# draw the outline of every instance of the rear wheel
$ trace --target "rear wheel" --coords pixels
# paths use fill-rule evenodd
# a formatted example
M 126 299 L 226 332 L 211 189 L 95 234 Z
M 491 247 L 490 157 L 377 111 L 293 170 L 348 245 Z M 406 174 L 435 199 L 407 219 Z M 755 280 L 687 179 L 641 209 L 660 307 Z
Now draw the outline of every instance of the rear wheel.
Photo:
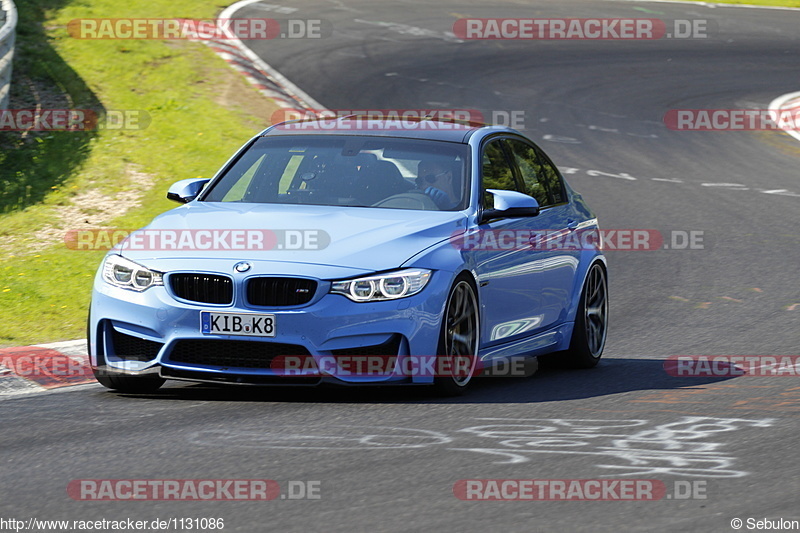
M 606 340 L 608 313 L 607 283 L 606 272 L 600 263 L 594 263 L 588 272 L 575 322 L 569 350 L 559 361 L 572 368 L 591 368 L 597 365 L 601 357 Z
M 439 343 L 437 373 L 444 369 L 448 369 L 448 374 L 436 377 L 434 383 L 439 393 L 448 396 L 460 395 L 465 392 L 475 372 L 479 342 L 479 312 L 475 288 L 466 275 L 458 278 L 451 290 L 446 305 Z

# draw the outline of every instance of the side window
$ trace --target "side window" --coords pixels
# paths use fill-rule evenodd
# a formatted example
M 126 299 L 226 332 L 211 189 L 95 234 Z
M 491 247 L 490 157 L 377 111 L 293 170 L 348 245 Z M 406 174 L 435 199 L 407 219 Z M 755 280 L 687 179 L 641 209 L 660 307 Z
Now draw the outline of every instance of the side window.
M 521 141 L 510 139 L 507 142 L 520 173 L 525 189 L 525 193 L 535 198 L 541 207 L 553 204 L 548 193 L 548 189 L 545 176 L 546 172 L 536 151 L 533 147 Z
M 558 204 L 567 201 L 567 198 L 561 176 L 555 167 L 549 159 L 540 149 L 536 150 L 538 160 L 540 164 L 540 171 L 539 178 L 541 182 L 545 187 L 551 199 L 551 204 Z
M 482 158 L 482 179 L 483 205 L 490 208 L 493 204 L 493 196 L 485 190 L 487 189 L 495 189 L 516 191 L 520 190 L 515 179 L 512 169 L 506 157 L 500 140 L 495 140 L 487 144 L 484 148 Z

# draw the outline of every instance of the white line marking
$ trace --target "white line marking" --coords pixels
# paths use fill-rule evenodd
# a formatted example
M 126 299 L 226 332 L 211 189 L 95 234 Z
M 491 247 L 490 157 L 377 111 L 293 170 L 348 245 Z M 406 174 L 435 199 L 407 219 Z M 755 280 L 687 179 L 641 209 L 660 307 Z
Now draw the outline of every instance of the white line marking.
M 800 197 L 800 194 L 791 192 L 785 189 L 782 189 L 778 190 L 761 190 L 757 192 L 759 192 L 767 194 L 779 195 L 784 196 L 789 196 Z
M 581 144 L 581 141 L 574 138 L 556 135 L 546 134 L 542 138 L 549 141 L 570 144 Z
M 587 129 L 595 131 L 607 132 L 612 133 L 620 133 L 618 129 L 612 128 L 605 128 L 595 125 L 589 125 L 588 124 Z
M 621 179 L 634 181 L 638 179 L 626 173 L 615 174 L 603 172 L 595 170 L 587 170 L 586 173 L 587 175 L 595 177 L 596 176 L 604 176 Z
M 702 183 L 701 186 L 706 187 L 721 187 L 728 188 L 734 190 L 748 190 L 749 188 L 741 184 L 729 183 L 716 183 L 711 182 L 707 183 Z

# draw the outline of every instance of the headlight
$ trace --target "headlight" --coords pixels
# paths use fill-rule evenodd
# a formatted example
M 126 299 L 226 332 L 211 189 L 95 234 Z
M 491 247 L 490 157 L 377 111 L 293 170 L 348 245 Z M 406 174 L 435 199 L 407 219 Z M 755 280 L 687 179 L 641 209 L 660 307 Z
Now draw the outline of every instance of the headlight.
M 117 287 L 141 292 L 152 286 L 158 286 L 163 285 L 163 276 L 161 272 L 150 270 L 121 256 L 112 254 L 106 257 L 103 266 L 103 277 L 105 281 Z
M 423 269 L 408 269 L 390 273 L 349 280 L 333 282 L 330 292 L 334 294 L 341 294 L 356 302 L 362 302 L 398 299 L 414 295 L 421 291 L 430 279 L 431 271 Z

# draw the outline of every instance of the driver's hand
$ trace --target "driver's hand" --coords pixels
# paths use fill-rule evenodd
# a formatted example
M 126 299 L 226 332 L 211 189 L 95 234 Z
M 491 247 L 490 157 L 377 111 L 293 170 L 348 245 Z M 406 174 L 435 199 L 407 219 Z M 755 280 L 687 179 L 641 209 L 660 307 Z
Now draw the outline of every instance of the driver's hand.
M 440 209 L 446 209 L 451 202 L 447 194 L 443 191 L 435 187 L 429 186 L 424 191 L 424 193 L 431 197 L 436 204 Z

